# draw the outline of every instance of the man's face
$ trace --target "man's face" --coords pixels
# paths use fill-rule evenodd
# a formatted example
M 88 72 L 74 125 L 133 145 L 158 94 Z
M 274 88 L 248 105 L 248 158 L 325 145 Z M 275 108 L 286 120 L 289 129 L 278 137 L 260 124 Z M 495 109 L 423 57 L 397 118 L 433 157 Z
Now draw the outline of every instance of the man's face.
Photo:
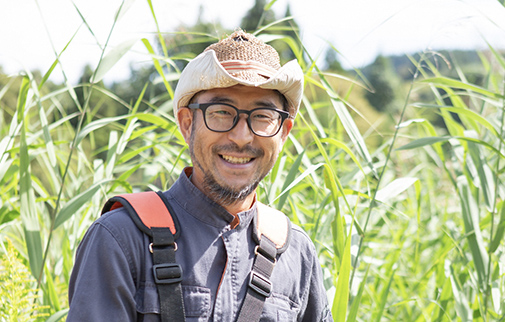
M 179 117 L 182 132 L 189 146 L 192 160 L 194 167 L 192 181 L 198 188 L 212 199 L 224 206 L 232 204 L 238 201 L 242 201 L 251 196 L 259 183 L 272 168 L 293 124 L 291 118 L 285 121 L 282 129 L 274 137 L 260 137 L 252 133 L 248 126 L 245 114 L 240 114 L 240 120 L 232 130 L 222 133 L 210 131 L 206 126 L 203 118 L 202 111 L 198 110 L 194 113 L 186 108 L 180 110 Z M 237 85 L 227 88 L 207 90 L 198 94 L 193 102 L 198 103 L 218 102 L 230 104 L 241 110 L 249 110 L 260 107 L 274 107 L 282 110 L 282 103 L 278 93 L 272 90 Z

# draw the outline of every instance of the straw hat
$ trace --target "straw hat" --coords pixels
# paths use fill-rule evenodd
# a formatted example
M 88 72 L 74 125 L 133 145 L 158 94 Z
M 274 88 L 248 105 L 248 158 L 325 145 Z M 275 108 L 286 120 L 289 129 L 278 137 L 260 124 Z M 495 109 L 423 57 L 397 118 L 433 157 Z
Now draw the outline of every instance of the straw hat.
M 187 106 L 191 98 L 198 92 L 215 88 L 224 88 L 239 84 L 267 89 L 277 90 L 286 97 L 289 104 L 289 113 L 293 119 L 296 115 L 302 98 L 304 73 L 295 59 L 281 66 L 279 56 L 275 49 L 252 35 L 241 30 L 237 30 L 227 38 L 209 46 L 186 66 L 181 75 L 174 94 L 174 112 L 177 120 L 177 112 L 180 107 Z

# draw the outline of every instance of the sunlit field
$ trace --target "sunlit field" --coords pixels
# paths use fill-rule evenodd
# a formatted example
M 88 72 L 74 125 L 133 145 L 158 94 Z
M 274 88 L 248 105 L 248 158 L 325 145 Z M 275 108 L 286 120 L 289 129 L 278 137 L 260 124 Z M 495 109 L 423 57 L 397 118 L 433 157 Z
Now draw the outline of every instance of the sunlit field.
M 290 28 L 289 19 L 280 19 L 257 29 L 256 35 L 291 57 L 281 57 L 282 62 L 297 58 L 305 73 L 305 95 L 293 129 L 275 166 L 259 188 L 259 199 L 289 215 L 292 222 L 304 228 L 316 245 L 325 278 L 325 285 L 335 321 L 505 321 L 505 191 L 504 90 L 505 58 L 492 47 L 478 53 L 478 73 L 470 72 L 450 54 L 427 52 L 409 56 L 409 77 L 395 84 L 396 99 L 387 109 L 380 111 L 371 107 L 364 98 L 366 92 L 378 94 L 372 80 L 359 70 L 350 71 L 322 69 L 300 41 L 295 27 Z M 203 32 L 163 33 L 159 31 L 156 40 L 143 39 L 146 59 L 152 61 L 151 73 L 134 75 L 129 87 L 107 86 L 101 80 L 128 50 L 128 46 L 113 50 L 104 45 L 102 60 L 77 84 L 51 82 L 59 60 L 40 73 L 26 71 L 16 75 L 0 75 L 0 321 L 64 321 L 68 309 L 67 288 L 76 250 L 86 230 L 99 215 L 104 201 L 118 193 L 168 189 L 190 161 L 186 145 L 177 127 L 172 111 L 172 95 L 182 64 L 197 54 L 195 46 L 217 41 L 220 35 Z M 159 19 L 153 7 L 153 20 Z

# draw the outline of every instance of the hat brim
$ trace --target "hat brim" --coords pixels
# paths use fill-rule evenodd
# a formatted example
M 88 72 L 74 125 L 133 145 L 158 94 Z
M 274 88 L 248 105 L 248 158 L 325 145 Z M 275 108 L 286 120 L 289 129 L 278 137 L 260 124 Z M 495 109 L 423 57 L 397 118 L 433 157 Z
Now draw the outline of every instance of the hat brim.
M 182 72 L 174 94 L 173 107 L 175 116 L 177 121 L 177 113 L 179 108 L 187 106 L 191 98 L 197 93 L 201 91 L 217 88 L 224 88 L 236 85 L 242 85 L 262 88 L 265 89 L 278 90 L 288 100 L 290 117 L 294 118 L 298 111 L 302 98 L 304 73 L 296 60 L 290 61 L 283 66 L 271 77 L 263 81 L 261 76 L 244 79 L 240 78 L 240 74 L 236 76 L 232 75 L 222 66 L 213 50 L 208 50 L 199 55 L 190 62 Z M 257 81 L 251 81 L 252 78 Z

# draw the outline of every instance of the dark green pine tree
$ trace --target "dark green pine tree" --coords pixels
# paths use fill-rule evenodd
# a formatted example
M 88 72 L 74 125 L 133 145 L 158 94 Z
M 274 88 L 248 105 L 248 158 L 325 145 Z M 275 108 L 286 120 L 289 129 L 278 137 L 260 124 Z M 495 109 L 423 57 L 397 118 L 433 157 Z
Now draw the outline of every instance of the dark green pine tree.
M 371 66 L 368 75 L 368 80 L 372 87 L 373 91 L 366 92 L 366 98 L 373 107 L 379 111 L 386 111 L 395 99 L 395 91 L 393 79 L 392 67 L 389 61 L 386 57 L 379 55 Z
M 244 31 L 248 32 L 252 32 L 260 27 L 271 23 L 275 21 L 275 15 L 273 11 L 269 10 L 265 10 L 266 2 L 265 0 L 255 0 L 253 7 L 251 7 L 243 18 L 242 18 L 240 26 Z
M 328 70 L 332 72 L 343 72 L 344 70 L 339 60 L 338 61 L 337 51 L 332 48 L 328 48 L 326 52 L 325 59 L 326 65 Z

